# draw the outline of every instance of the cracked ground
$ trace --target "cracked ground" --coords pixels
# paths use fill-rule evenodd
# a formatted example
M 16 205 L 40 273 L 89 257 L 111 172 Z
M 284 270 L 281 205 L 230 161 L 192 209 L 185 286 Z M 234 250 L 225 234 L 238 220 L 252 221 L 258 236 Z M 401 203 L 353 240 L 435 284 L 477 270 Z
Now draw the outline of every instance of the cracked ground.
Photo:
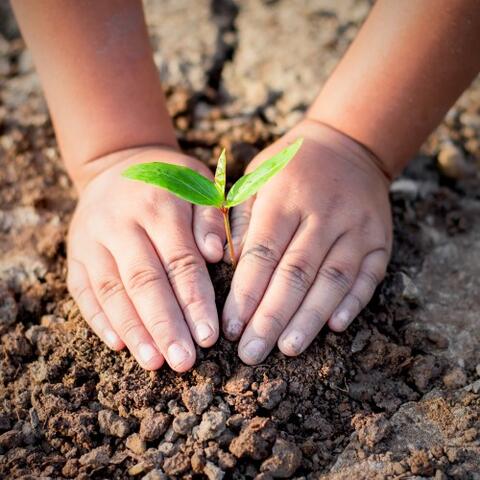
M 194 370 L 180 376 L 166 369 L 151 373 L 141 370 L 127 352 L 112 353 L 88 330 L 65 286 L 65 235 L 77 197 L 63 167 L 42 93 L 30 56 L 6 7 L 1 5 L 0 34 L 0 477 L 31 479 L 140 478 L 146 480 L 171 478 L 246 479 L 296 478 L 309 479 L 480 479 L 480 182 L 480 84 L 477 80 L 462 96 L 390 191 L 395 225 L 395 243 L 388 275 L 368 307 L 345 334 L 322 333 L 305 354 L 290 360 L 276 350 L 261 366 L 245 367 L 237 358 L 235 345 L 223 340 L 210 350 L 200 350 Z M 348 46 L 369 11 L 369 2 L 224 0 L 146 0 L 146 15 L 157 64 L 182 148 L 209 164 L 223 146 L 236 161 L 231 174 L 238 177 L 249 160 L 298 120 Z M 228 285 L 228 269 L 222 265 L 210 268 L 220 308 Z

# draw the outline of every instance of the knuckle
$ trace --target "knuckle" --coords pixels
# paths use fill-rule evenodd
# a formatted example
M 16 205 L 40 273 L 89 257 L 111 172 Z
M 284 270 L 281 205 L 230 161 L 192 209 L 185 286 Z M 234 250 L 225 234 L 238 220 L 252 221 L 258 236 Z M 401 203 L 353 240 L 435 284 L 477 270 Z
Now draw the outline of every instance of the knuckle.
M 319 276 L 320 276 L 327 280 L 335 288 L 340 290 L 344 292 L 348 291 L 352 286 L 353 282 L 353 278 L 352 269 L 348 266 L 337 263 L 327 263 L 322 266 L 319 272 Z
M 359 274 L 359 279 L 366 283 L 372 291 L 375 290 L 379 283 L 381 282 L 382 278 L 380 278 L 377 274 L 372 271 L 366 270 L 362 270 Z
M 127 290 L 134 292 L 141 291 L 144 289 L 154 285 L 161 281 L 162 277 L 159 271 L 153 268 L 145 267 L 140 268 L 135 268 L 131 270 L 128 274 L 127 278 L 126 283 Z
M 299 257 L 294 259 L 287 259 L 280 267 L 280 271 L 291 287 L 301 292 L 306 292 L 312 284 L 314 276 L 315 270 L 311 264 L 303 258 Z
M 316 306 L 312 306 L 304 309 L 302 313 L 311 325 L 322 325 L 326 323 L 328 319 L 326 312 L 321 309 L 320 307 Z
M 170 321 L 167 316 L 158 316 L 158 317 L 151 319 L 148 325 L 148 328 L 154 338 L 164 338 L 165 334 L 169 327 Z
M 121 326 L 122 338 L 126 343 L 130 343 L 132 345 L 136 343 L 136 339 L 138 338 L 140 333 L 142 333 L 143 328 L 139 322 L 135 319 L 124 320 Z
M 365 307 L 368 302 L 369 299 L 366 300 L 361 298 L 355 293 L 351 292 L 350 291 L 349 296 L 354 303 L 357 303 L 359 313 Z
M 256 295 L 253 291 L 245 289 L 240 289 L 235 291 L 235 296 L 239 298 L 239 303 L 245 305 L 249 309 L 255 309 L 260 301 L 260 296 Z
M 97 291 L 100 301 L 105 302 L 115 295 L 122 291 L 123 286 L 119 278 L 112 276 L 106 276 L 99 279 L 98 280 L 96 285 Z
M 262 317 L 268 322 L 270 328 L 277 332 L 281 332 L 286 327 L 287 322 L 284 316 L 279 312 L 273 312 L 269 311 L 265 313 L 262 313 Z
M 268 241 L 264 242 L 260 242 L 246 250 L 242 256 L 242 258 L 251 260 L 257 263 L 268 266 L 272 266 L 277 264 L 279 260 L 279 256 L 275 248 L 271 247 L 272 243 L 273 242 Z
M 237 211 L 233 210 L 231 218 L 232 227 L 235 228 L 242 228 L 248 226 L 250 219 L 250 213 L 246 211 L 241 211 L 235 212 Z
M 200 258 L 192 252 L 186 252 L 184 251 L 174 255 L 174 256 L 166 261 L 166 272 L 170 281 L 176 280 L 179 277 L 193 277 L 198 275 L 202 272 L 204 265 Z

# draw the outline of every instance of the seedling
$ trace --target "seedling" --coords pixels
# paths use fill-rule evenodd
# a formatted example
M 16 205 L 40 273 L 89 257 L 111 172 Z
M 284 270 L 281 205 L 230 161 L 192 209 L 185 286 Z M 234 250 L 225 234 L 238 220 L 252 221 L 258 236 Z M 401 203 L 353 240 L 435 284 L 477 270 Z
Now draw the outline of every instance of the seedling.
M 296 141 L 272 157 L 266 160 L 252 172 L 241 177 L 225 195 L 226 177 L 226 157 L 225 150 L 222 151 L 217 163 L 214 182 L 190 168 L 173 164 L 157 162 L 132 165 L 121 174 L 129 179 L 138 180 L 165 189 L 177 196 L 193 204 L 218 208 L 223 214 L 224 223 L 229 252 L 233 268 L 237 265 L 232 239 L 229 218 L 229 208 L 242 203 L 255 194 L 267 181 L 284 168 L 295 155 L 304 140 L 299 137 Z

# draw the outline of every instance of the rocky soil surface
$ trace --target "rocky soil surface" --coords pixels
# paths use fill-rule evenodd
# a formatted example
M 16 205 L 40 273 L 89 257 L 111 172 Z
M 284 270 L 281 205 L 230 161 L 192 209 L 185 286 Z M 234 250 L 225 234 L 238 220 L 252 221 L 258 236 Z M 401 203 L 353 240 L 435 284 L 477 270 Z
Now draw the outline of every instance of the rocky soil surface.
M 1 4 L 0 34 L 0 477 L 30 479 L 139 478 L 145 480 L 173 478 L 244 479 L 296 478 L 301 479 L 480 479 L 480 147 L 480 84 L 477 80 L 452 109 L 403 176 L 393 183 L 391 196 L 395 222 L 395 245 L 388 275 L 369 306 L 344 335 L 324 331 L 304 355 L 290 360 L 276 351 L 261 366 L 247 367 L 238 360 L 235 345 L 223 340 L 210 350 L 199 350 L 196 368 L 182 376 L 165 369 L 151 374 L 140 369 L 127 352 L 111 353 L 88 329 L 65 287 L 65 235 L 76 197 L 59 157 L 49 116 L 29 54 L 7 9 Z M 156 62 L 163 77 L 169 105 L 183 148 L 209 163 L 224 145 L 237 161 L 233 172 L 238 175 L 249 159 L 297 120 L 358 30 L 369 9 L 368 1 L 296 1 L 147 0 L 146 7 Z M 220 309 L 231 275 L 226 265 L 211 267 Z

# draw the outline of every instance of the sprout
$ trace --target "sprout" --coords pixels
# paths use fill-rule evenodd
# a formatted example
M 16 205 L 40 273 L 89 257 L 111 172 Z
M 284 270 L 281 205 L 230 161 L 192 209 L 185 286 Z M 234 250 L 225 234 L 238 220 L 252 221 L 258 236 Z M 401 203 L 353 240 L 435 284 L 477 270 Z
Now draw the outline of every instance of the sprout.
M 180 198 L 193 204 L 218 208 L 223 214 L 225 229 L 229 251 L 233 267 L 236 266 L 235 254 L 231 234 L 229 219 L 229 209 L 245 201 L 256 193 L 267 181 L 284 168 L 295 155 L 304 140 L 300 138 L 277 154 L 261 163 L 254 171 L 241 177 L 225 195 L 226 177 L 226 155 L 224 149 L 219 157 L 213 182 L 197 172 L 187 167 L 167 163 L 157 162 L 132 165 L 121 174 L 129 179 L 138 180 L 165 189 Z

